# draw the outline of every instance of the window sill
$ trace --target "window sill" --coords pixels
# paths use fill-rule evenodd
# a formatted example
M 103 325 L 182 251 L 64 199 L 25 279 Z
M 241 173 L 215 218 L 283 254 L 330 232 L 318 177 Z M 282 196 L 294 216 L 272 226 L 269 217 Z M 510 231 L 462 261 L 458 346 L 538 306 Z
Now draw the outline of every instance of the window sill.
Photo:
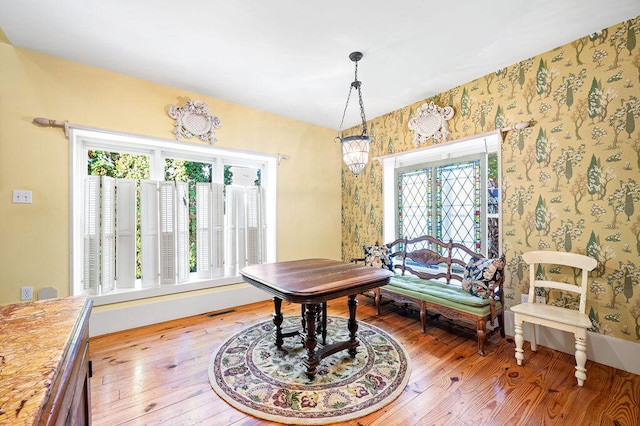
M 179 284 L 167 284 L 145 289 L 120 289 L 113 293 L 101 295 L 88 295 L 94 302 L 94 306 L 100 306 L 138 300 L 187 292 L 212 288 L 242 282 L 241 276 L 232 276 L 196 281 L 192 281 Z

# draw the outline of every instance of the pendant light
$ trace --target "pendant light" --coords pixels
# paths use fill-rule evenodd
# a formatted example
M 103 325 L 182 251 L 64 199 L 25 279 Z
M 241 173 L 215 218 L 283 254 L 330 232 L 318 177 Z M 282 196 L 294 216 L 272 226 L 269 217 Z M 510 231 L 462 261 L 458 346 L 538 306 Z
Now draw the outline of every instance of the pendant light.
M 341 143 L 344 162 L 356 177 L 359 175 L 367 163 L 371 139 L 367 133 L 366 119 L 361 91 L 361 82 L 357 79 L 358 61 L 362 59 L 363 55 L 361 52 L 353 52 L 348 56 L 355 64 L 355 77 L 350 87 L 339 131 L 340 136 L 335 139 Z M 362 118 L 362 130 L 361 135 L 342 137 L 342 129 L 351 94 L 354 88 L 357 92 L 359 101 L 361 120 Z

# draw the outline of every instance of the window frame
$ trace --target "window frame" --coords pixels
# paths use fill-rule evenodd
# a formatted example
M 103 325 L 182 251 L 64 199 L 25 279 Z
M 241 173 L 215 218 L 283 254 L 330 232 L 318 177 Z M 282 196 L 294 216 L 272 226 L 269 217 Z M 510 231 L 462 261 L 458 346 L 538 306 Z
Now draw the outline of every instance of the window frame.
M 165 158 L 178 158 L 193 161 L 209 162 L 213 165 L 212 182 L 224 183 L 224 165 L 253 167 L 261 169 L 261 185 L 264 189 L 265 197 L 266 241 L 266 262 L 274 262 L 277 257 L 276 225 L 277 171 L 278 156 L 175 141 L 90 128 L 74 127 L 68 126 L 67 130 L 69 142 L 70 222 L 70 295 L 82 294 L 83 257 L 82 246 L 82 219 L 84 204 L 84 181 L 88 174 L 88 150 L 99 150 L 150 156 L 150 180 L 165 181 L 164 168 Z M 89 295 L 96 306 L 205 289 L 241 282 L 240 275 L 204 279 L 194 278 L 185 283 L 155 286 L 151 288 L 126 290 L 111 294 Z
M 500 177 L 499 188 L 502 183 L 501 159 L 502 139 L 500 130 L 484 134 L 447 142 L 405 152 L 383 156 L 378 158 L 382 165 L 383 171 L 383 241 L 394 241 L 397 237 L 397 171 L 418 168 L 422 164 L 435 164 L 452 163 L 465 160 L 472 156 L 480 154 L 498 153 L 498 176 Z M 484 213 L 482 220 L 484 224 L 482 232 L 483 236 L 482 251 L 486 254 L 487 218 L 497 216 L 488 212 L 487 198 L 485 195 L 482 208 Z M 502 253 L 502 228 L 503 224 L 502 211 L 499 206 L 497 218 L 498 217 L 499 252 Z M 487 192 L 487 174 L 488 162 L 484 160 L 484 166 L 482 170 L 483 175 L 481 191 Z M 502 191 L 498 191 L 498 205 L 501 206 Z

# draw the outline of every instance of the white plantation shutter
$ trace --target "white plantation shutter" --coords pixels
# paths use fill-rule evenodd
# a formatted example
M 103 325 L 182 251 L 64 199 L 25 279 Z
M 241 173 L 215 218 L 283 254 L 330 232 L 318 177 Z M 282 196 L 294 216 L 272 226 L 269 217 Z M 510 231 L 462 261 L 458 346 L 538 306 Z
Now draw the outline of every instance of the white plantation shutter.
M 99 222 L 100 176 L 88 176 L 85 180 L 84 184 L 83 245 L 83 276 L 82 281 L 84 294 L 97 294 L 99 282 Z
M 267 262 L 267 212 L 266 206 L 267 194 L 265 189 L 262 185 L 260 188 L 260 202 L 261 222 L 260 226 L 261 230 L 261 238 L 260 242 L 261 252 L 261 263 Z
M 102 190 L 101 199 L 102 203 L 101 214 L 101 232 L 102 236 L 101 259 L 101 293 L 106 294 L 112 291 L 115 287 L 115 186 L 115 179 L 107 176 L 102 176 Z
M 176 207 L 175 192 L 175 182 L 159 181 L 160 191 L 160 258 L 161 284 L 176 284 L 176 240 L 175 211 Z
M 185 182 L 176 182 L 176 191 L 177 199 L 176 203 L 177 257 L 178 282 L 183 282 L 189 280 L 190 266 L 189 224 L 189 195 L 188 184 Z
M 237 196 L 237 188 L 230 186 L 226 186 L 225 206 L 226 208 L 224 220 L 225 224 L 225 276 L 236 275 L 237 265 L 237 252 L 236 229 L 236 215 L 237 203 L 235 203 Z
M 135 179 L 117 179 L 116 184 L 116 225 L 116 284 L 117 288 L 134 288 L 136 276 L 136 195 L 137 183 Z
M 224 272 L 224 210 L 225 206 L 224 193 L 224 184 L 212 183 L 211 188 L 211 257 L 212 277 L 218 277 L 223 276 Z
M 203 279 L 237 275 L 243 266 L 264 263 L 266 226 L 263 188 L 213 183 L 196 183 L 196 215 L 197 277 Z M 84 284 L 86 294 L 107 294 L 116 288 L 136 288 L 136 231 L 137 191 L 136 180 L 102 177 L 102 190 L 100 176 L 91 176 L 85 181 Z M 140 181 L 140 259 L 143 289 L 162 284 L 174 284 L 188 281 L 190 276 L 189 198 L 188 184 L 184 182 L 172 182 Z
M 261 205 L 262 196 L 260 187 L 255 186 L 246 188 L 247 195 L 246 200 L 246 212 L 247 232 L 246 253 L 247 263 L 250 265 L 262 263 L 262 247 L 263 221 Z
M 227 237 L 225 241 L 225 275 L 237 275 L 239 270 L 246 265 L 246 201 L 246 188 L 241 186 L 229 185 L 226 188 L 226 199 L 225 228 Z
M 210 209 L 210 204 L 211 196 L 209 183 L 196 183 L 196 259 L 197 277 L 204 279 L 211 277 L 211 251 L 210 230 L 211 226 Z
M 158 235 L 159 229 L 158 198 L 158 190 L 157 181 L 141 181 L 140 208 L 141 256 L 142 282 L 142 287 L 145 288 L 159 284 L 159 239 Z

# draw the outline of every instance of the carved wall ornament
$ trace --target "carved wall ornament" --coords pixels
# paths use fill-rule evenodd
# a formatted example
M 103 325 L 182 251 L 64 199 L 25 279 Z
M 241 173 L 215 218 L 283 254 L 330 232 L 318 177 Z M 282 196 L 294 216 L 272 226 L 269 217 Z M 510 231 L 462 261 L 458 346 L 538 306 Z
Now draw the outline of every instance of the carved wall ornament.
M 189 139 L 195 136 L 204 142 L 208 142 L 213 145 L 217 140 L 215 136 L 214 129 L 221 128 L 221 120 L 216 116 L 212 115 L 207 105 L 199 100 L 189 100 L 183 106 L 171 105 L 168 110 L 168 115 L 172 118 L 176 120 L 175 127 L 173 131 L 178 141 L 183 137 Z
M 421 105 L 416 111 L 416 115 L 409 120 L 408 125 L 409 130 L 415 131 L 412 142 L 416 148 L 422 143 L 425 143 L 428 139 L 432 137 L 436 143 L 441 138 L 443 142 L 447 140 L 450 134 L 446 121 L 453 117 L 454 111 L 451 106 L 440 107 L 431 102 L 430 103 Z

